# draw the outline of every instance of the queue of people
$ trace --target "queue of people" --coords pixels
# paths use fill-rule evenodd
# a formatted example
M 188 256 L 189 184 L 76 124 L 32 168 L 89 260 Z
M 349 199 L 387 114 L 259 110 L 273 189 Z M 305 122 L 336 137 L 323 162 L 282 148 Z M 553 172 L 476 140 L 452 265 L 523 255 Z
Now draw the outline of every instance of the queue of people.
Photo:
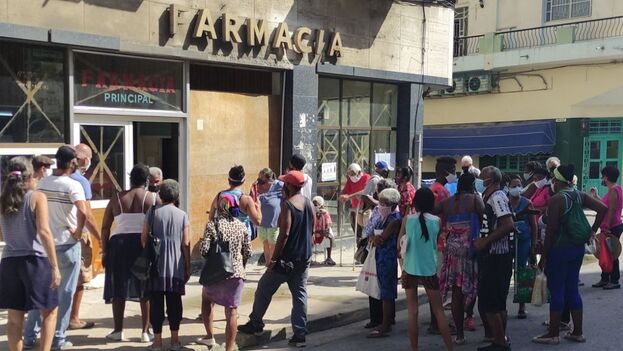
M 623 193 L 618 183 L 619 169 L 607 165 L 600 174 L 608 193 L 600 199 L 577 190 L 574 167 L 551 157 L 544 165 L 529 161 L 523 175 L 504 174 L 496 167 L 475 168 L 470 157 L 461 159 L 462 173 L 457 177 L 455 158 L 438 158 L 432 187 L 418 189 L 412 184 L 413 172 L 408 166 L 395 169 L 395 181 L 388 178 L 393 169 L 384 161 L 376 162 L 372 177 L 355 163 L 348 166 L 346 184 L 338 199 L 350 205 L 349 218 L 359 246 L 375 250 L 361 261 L 374 258 L 378 293 L 369 297 L 370 315 L 368 339 L 390 336 L 395 320 L 395 304 L 399 279 L 407 297 L 411 349 L 418 350 L 418 286 L 423 286 L 429 299 L 431 314 L 429 333 L 440 334 L 448 351 L 467 342 L 464 330 L 475 330 L 474 309 L 477 305 L 484 327 L 484 345 L 477 348 L 481 351 L 510 350 L 507 299 L 513 272 L 535 265 L 546 274 L 551 299 L 547 333 L 532 338 L 534 343 L 550 345 L 560 344 L 560 327 L 570 327 L 563 339 L 584 343 L 582 300 L 578 285 L 585 244 L 599 232 L 602 240 L 610 237 L 618 239 L 622 232 Z M 112 305 L 114 328 L 106 338 L 111 341 L 125 341 L 124 312 L 127 300 L 140 302 L 142 319 L 141 342 L 150 343 L 147 350 L 158 351 L 164 348 L 162 324 L 167 317 L 171 334 L 168 349 L 182 350 L 179 334 L 185 288 L 191 274 L 189 216 L 177 207 L 181 189 L 176 181 L 163 178 L 162 171 L 137 163 L 130 173 L 131 189 L 117 193 L 106 207 L 101 232 L 95 225 L 89 203 L 89 189 L 83 178 L 92 157 L 87 145 L 64 146 L 55 154 L 57 169 L 50 175 L 51 160 L 41 157 L 11 159 L 0 199 L 0 223 L 7 245 L 0 264 L 0 308 L 9 309 L 7 332 L 10 350 L 32 348 L 39 337 L 42 350 L 61 350 L 73 346 L 64 334 L 67 329 L 93 328 L 94 323 L 79 319 L 80 289 L 88 280 L 89 238 L 99 239 L 105 271 L 104 301 Z M 215 346 L 214 305 L 224 306 L 226 319 L 225 350 L 234 351 L 237 333 L 262 334 L 265 314 L 275 293 L 286 282 L 292 296 L 292 346 L 303 347 L 307 340 L 307 281 L 313 244 L 328 240 L 326 266 L 336 265 L 331 256 L 334 240 L 331 217 L 321 196 L 311 197 L 311 179 L 301 171 L 305 165 L 304 157 L 293 155 L 287 173 L 279 177 L 269 168 L 261 169 L 248 194 L 243 191 L 248 175 L 243 166 L 233 166 L 228 173 L 228 184 L 212 201 L 200 251 L 207 261 L 201 273 L 202 294 L 201 315 L 206 333 L 195 341 L 209 347 Z M 239 326 L 237 320 L 253 238 L 260 237 L 266 269 L 256 288 L 250 320 Z M 613 256 L 613 270 L 604 272 L 594 287 L 609 290 L 620 288 L 619 260 Z M 517 319 L 529 318 L 524 301 L 519 301 Z M 583 209 L 596 211 L 595 223 L 589 225 Z M 147 258 L 146 276 L 137 273 L 142 258 Z M 453 316 L 449 320 L 443 310 L 447 302 Z

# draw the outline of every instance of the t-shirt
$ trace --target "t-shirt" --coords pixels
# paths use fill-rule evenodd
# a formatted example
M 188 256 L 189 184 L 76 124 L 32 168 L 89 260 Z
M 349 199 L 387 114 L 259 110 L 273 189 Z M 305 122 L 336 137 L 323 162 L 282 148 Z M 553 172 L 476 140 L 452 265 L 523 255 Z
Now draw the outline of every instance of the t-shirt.
M 52 232 L 55 245 L 69 245 L 77 243 L 68 230 L 77 228 L 77 209 L 73 203 L 86 200 L 83 188 L 79 183 L 68 176 L 57 176 L 51 175 L 41 179 L 38 184 L 38 189 L 47 195 L 48 201 L 49 224 Z
M 311 201 L 312 199 L 312 188 L 313 182 L 310 176 L 306 174 L 304 174 L 304 182 L 303 186 L 301 190 L 301 193 L 303 196 Z
M 370 179 L 370 175 L 364 172 L 358 182 L 354 183 L 349 177 L 342 191 L 342 194 L 349 195 L 359 192 L 365 189 L 367 184 Z M 351 198 L 351 208 L 356 209 L 359 203 L 359 199 L 356 197 Z
M 450 197 L 450 193 L 442 184 L 438 182 L 434 182 L 431 186 L 430 188 L 433 193 L 435 197 L 435 203 L 436 205 L 440 203 L 444 200 Z
M 408 212 L 413 205 L 413 201 L 415 196 L 416 189 L 411 183 L 407 182 L 407 183 L 403 184 L 398 187 L 400 194 L 400 199 L 399 208 L 401 216 L 405 216 L 409 214 Z
M 70 177 L 75 180 L 78 181 L 83 188 L 85 195 L 85 199 L 87 200 L 91 200 L 92 198 L 91 184 L 89 182 L 87 178 L 82 175 L 79 171 L 74 171 L 76 172 L 72 173 Z
M 278 227 L 278 219 L 280 214 L 282 197 L 283 182 L 275 180 L 271 185 L 268 191 L 258 196 L 261 206 L 262 218 L 260 226 L 264 228 L 274 228 Z
M 486 236 L 496 228 L 499 220 L 504 217 L 512 215 L 508 198 L 502 190 L 497 190 L 488 197 L 485 203 L 485 216 L 482 233 Z M 507 235 L 492 243 L 490 249 L 490 254 L 506 254 L 510 253 L 509 235 Z
M 437 272 L 437 259 L 438 255 L 437 244 L 437 240 L 440 230 L 441 222 L 440 218 L 428 213 L 424 214 L 425 223 L 429 233 L 429 240 L 422 236 L 422 231 L 419 218 L 420 214 L 416 213 L 417 214 L 407 215 L 406 224 L 407 245 L 403 259 L 404 261 L 404 269 L 409 275 L 424 276 L 434 276 Z
M 373 196 L 377 189 L 377 185 L 380 180 L 383 179 L 380 175 L 376 174 L 372 176 L 371 176 L 365 188 L 364 187 L 364 191 L 363 195 Z

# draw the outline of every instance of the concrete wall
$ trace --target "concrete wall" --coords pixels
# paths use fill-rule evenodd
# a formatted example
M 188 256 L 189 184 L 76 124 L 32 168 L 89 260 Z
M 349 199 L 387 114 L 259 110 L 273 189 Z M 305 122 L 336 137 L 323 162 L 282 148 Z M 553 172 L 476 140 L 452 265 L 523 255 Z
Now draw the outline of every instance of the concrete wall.
M 578 21 L 618 16 L 623 16 L 623 1 L 617 0 L 592 0 L 592 15 L 589 17 L 580 17 L 562 21 L 555 21 L 545 22 L 545 16 L 544 8 L 545 0 L 484 0 L 484 8 L 480 7 L 479 0 L 458 0 L 455 7 L 469 7 L 468 30 L 468 35 L 478 35 L 498 31 L 520 29 Z
M 434 6 L 423 7 L 418 4 L 398 3 L 388 0 L 183 0 L 0 0 L 0 21 L 9 23 L 116 37 L 121 38 L 121 50 L 140 53 L 150 53 L 169 56 L 183 56 L 206 60 L 280 67 L 284 64 L 315 64 L 320 57 L 291 53 L 285 57 L 281 54 L 267 53 L 265 49 L 252 49 L 243 44 L 224 43 L 219 40 L 192 39 L 191 35 L 198 9 L 205 8 L 210 10 L 215 21 L 223 11 L 241 20 L 246 17 L 266 20 L 269 31 L 276 27 L 278 22 L 286 21 L 291 32 L 299 26 L 324 29 L 328 32 L 341 32 L 344 49 L 337 62 L 341 65 L 443 77 L 451 77 L 452 57 L 451 46 L 453 13 L 451 9 Z M 169 6 L 172 2 L 180 7 L 178 32 L 174 37 L 169 37 Z M 422 66 L 422 44 L 425 40 L 426 58 Z M 423 34 L 423 26 L 424 10 L 426 17 L 426 29 Z M 246 33 L 246 26 L 241 26 L 240 34 Z
M 595 64 L 529 72 L 529 74 L 506 73 L 500 81 L 500 93 L 496 93 L 448 98 L 429 98 L 424 101 L 424 125 L 436 125 L 506 121 L 514 121 L 584 117 L 623 117 L 623 84 L 619 78 L 623 73 L 623 63 L 614 64 Z M 523 93 L 517 83 L 516 78 L 523 86 Z

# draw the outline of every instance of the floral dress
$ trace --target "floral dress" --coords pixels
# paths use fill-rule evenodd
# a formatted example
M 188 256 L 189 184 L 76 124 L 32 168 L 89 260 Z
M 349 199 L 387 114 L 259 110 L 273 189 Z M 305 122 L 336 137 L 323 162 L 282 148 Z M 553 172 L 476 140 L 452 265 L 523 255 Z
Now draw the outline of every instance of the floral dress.
M 448 232 L 445 245 L 442 265 L 440 275 L 440 285 L 442 297 L 444 301 L 451 296 L 453 286 L 460 287 L 464 297 L 464 304 L 468 306 L 473 303 L 477 295 L 478 270 L 476 261 L 472 254 L 473 250 L 472 245 L 474 238 L 478 235 L 480 228 L 478 215 L 474 212 L 468 212 L 466 201 L 461 201 L 458 213 L 447 216 L 447 228 Z M 454 201 L 457 197 L 451 197 L 449 204 L 450 212 L 454 209 Z M 469 200 L 469 198 L 459 200 Z
M 398 281 L 397 277 L 398 273 L 397 254 L 397 243 L 398 231 L 392 234 L 384 243 L 383 245 L 376 248 L 376 264 L 378 280 L 379 280 L 380 296 L 381 300 L 395 300 L 397 297 L 397 285 Z M 394 221 L 400 221 L 401 217 L 399 211 L 394 211 L 388 216 L 384 222 L 379 221 L 375 229 L 384 229 Z

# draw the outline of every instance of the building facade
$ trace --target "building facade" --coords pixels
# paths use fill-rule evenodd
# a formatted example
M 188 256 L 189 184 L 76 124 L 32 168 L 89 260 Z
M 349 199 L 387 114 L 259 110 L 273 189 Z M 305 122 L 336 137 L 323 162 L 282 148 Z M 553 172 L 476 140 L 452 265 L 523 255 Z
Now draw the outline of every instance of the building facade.
M 165 178 L 178 179 L 182 186 L 181 207 L 189 212 L 194 242 L 202 235 L 212 197 L 227 186 L 227 171 L 236 163 L 246 167 L 248 187 L 260 169 L 270 167 L 277 173 L 284 172 L 289 156 L 299 152 L 309 161 L 305 170 L 317 184 L 316 191 L 327 198 L 337 216 L 336 194 L 344 183 L 347 164 L 358 161 L 368 171 L 376 158 L 385 158 L 403 166 L 418 158 L 421 129 L 422 92 L 425 86 L 441 88 L 451 84 L 453 1 L 331 0 L 139 0 L 17 1 L 0 1 L 0 159 L 3 169 L 12 155 L 53 155 L 58 145 L 84 143 L 92 147 L 95 157 L 87 174 L 94 194 L 93 206 L 99 219 L 113 194 L 129 187 L 129 169 L 138 162 L 163 168 Z
M 623 158 L 623 84 L 618 77 L 623 73 L 623 2 L 615 0 L 529 0 L 523 1 L 501 0 L 459 0 L 456 5 L 454 51 L 454 75 L 452 89 L 428 91 L 425 101 L 424 170 L 429 175 L 433 170 L 435 156 L 473 154 L 476 163 L 482 166 L 495 165 L 508 172 L 523 173 L 523 165 L 530 160 L 544 160 L 551 155 L 556 155 L 566 163 L 575 163 L 581 187 L 586 190 L 595 185 L 603 196 L 605 190 L 600 184 L 600 171 L 605 165 L 614 164 L 620 168 Z

